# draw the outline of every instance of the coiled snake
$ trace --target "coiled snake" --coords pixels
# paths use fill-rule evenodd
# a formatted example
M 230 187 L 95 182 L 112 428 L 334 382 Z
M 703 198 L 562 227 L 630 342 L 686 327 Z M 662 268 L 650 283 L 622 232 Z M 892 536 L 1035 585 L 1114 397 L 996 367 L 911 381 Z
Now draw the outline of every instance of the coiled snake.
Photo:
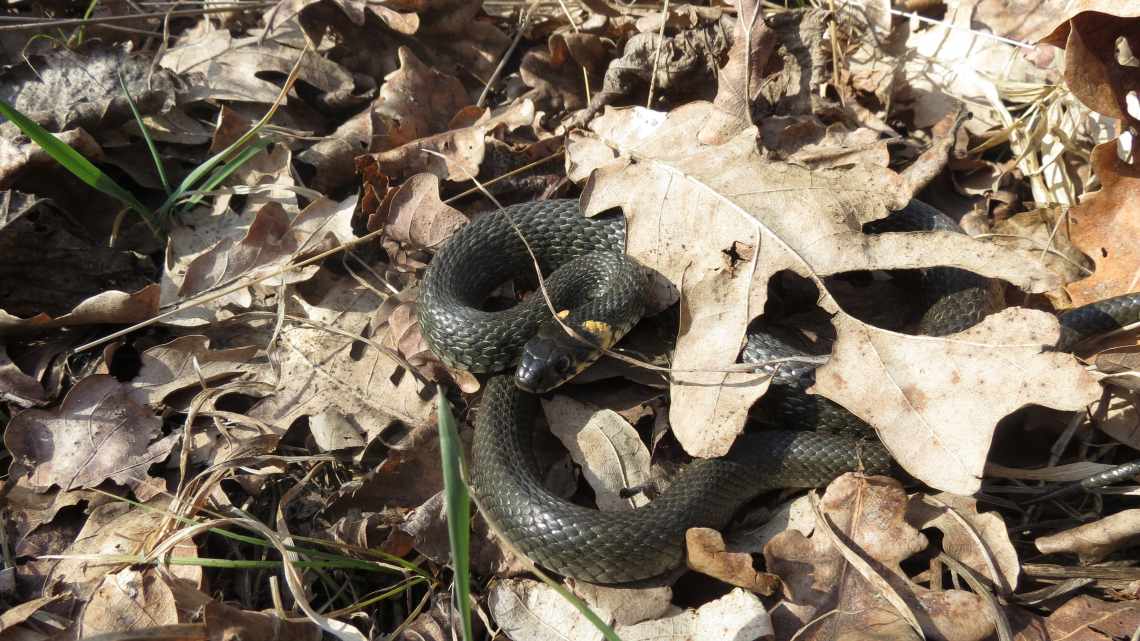
M 515 375 L 494 376 L 486 384 L 476 423 L 471 482 L 485 514 L 515 546 L 541 565 L 567 576 L 600 583 L 620 583 L 655 577 L 682 563 L 685 531 L 692 527 L 723 528 L 740 506 L 763 491 L 777 488 L 822 486 L 846 471 L 886 472 L 891 462 L 883 446 L 859 436 L 870 428 L 829 399 L 805 393 L 813 380 L 814 364 L 788 364 L 766 369 L 773 376 L 768 393 L 788 430 L 768 430 L 742 435 L 726 457 L 692 462 L 661 496 L 639 509 L 605 513 L 571 503 L 545 490 L 531 451 L 531 432 L 538 404 L 537 397 L 587 367 L 640 319 L 644 308 L 645 276 L 624 254 L 625 220 L 620 216 L 583 218 L 575 199 L 518 204 L 481 216 L 455 234 L 433 259 L 424 278 L 418 310 L 422 333 L 434 352 L 448 365 L 476 372 L 500 372 L 517 365 Z M 993 289 L 988 279 L 953 267 L 924 270 L 923 290 L 929 304 L 918 329 L 929 335 L 947 335 L 974 325 L 995 308 Z M 1128 295 L 1071 311 L 1061 317 L 1063 332 L 1058 349 L 1066 349 L 1082 339 L 1139 320 L 1140 295 Z M 542 295 L 534 295 L 505 312 L 481 311 L 480 306 L 494 288 L 511 279 L 534 271 L 523 235 L 546 274 L 545 285 L 555 311 L 585 342 L 571 337 L 553 321 Z M 961 229 L 950 219 L 923 203 L 914 200 L 908 207 L 864 228 L 869 232 Z M 770 334 L 750 334 L 741 356 L 753 364 L 804 354 L 801 350 Z

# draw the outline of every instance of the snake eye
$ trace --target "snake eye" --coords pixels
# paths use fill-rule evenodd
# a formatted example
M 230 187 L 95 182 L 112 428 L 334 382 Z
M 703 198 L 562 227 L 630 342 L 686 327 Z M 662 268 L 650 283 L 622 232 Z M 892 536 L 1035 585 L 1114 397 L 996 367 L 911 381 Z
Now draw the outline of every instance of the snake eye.
M 571 364 L 570 358 L 566 355 L 562 355 L 555 361 L 553 365 L 555 369 L 559 374 L 563 374 L 570 370 Z

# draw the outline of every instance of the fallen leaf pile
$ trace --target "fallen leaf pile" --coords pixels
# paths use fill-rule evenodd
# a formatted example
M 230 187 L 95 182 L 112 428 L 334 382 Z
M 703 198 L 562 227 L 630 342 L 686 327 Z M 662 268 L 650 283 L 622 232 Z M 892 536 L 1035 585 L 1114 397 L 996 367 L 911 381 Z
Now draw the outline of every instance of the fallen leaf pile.
M 475 514 L 469 562 L 476 638 L 575 639 L 638 639 L 1123 639 L 1140 631 L 1140 467 L 1119 467 L 1140 457 L 1140 343 L 1129 329 L 1069 353 L 1056 352 L 1057 312 L 1140 289 L 1140 92 L 1140 10 L 1109 1 L 863 0 L 788 8 L 769 3 L 536 2 L 249 0 L 232 3 L 10 3 L 0 14 L 0 99 L 57 137 L 160 216 L 151 222 L 65 169 L 13 122 L 0 121 L 0 641 L 99 638 L 461 639 L 436 410 L 441 393 L 450 397 L 467 444 L 482 378 L 446 367 L 429 350 L 415 319 L 423 271 L 455 231 L 503 203 L 578 197 L 586 216 L 619 207 L 627 218 L 627 253 L 650 270 L 650 313 L 619 346 L 632 360 L 606 359 L 544 399 L 534 447 L 549 490 L 608 512 L 644 506 L 691 458 L 722 456 L 742 432 L 771 424 L 765 376 L 736 367 L 746 335 L 758 326 L 795 333 L 822 358 L 812 389 L 870 423 L 899 466 L 893 477 L 847 474 L 815 492 L 762 496 L 723 531 L 689 530 L 686 568 L 639 586 L 562 583 L 593 611 L 593 622 Z M 1005 309 L 949 337 L 915 335 L 921 298 L 912 270 L 950 266 L 990 277 Z M 862 228 L 917 198 L 944 210 L 966 231 L 865 234 Z M 162 203 L 220 153 L 224 165 L 202 189 Z M 495 305 L 532 294 L 524 278 L 495 292 Z M 1108 487 L 1072 485 L 1107 472 Z

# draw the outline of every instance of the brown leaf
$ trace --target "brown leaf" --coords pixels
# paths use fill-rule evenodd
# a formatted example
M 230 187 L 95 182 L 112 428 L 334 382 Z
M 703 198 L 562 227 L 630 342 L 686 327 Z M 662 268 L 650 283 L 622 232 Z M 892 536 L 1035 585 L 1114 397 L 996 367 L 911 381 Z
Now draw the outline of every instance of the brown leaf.
M 961 494 L 971 494 L 978 490 L 995 427 L 1000 419 L 1029 402 L 1059 409 L 1079 410 L 1102 394 L 1096 380 L 1070 355 L 1041 349 L 1057 342 L 1058 328 L 1055 318 L 1035 310 L 1007 309 L 960 333 L 938 339 L 921 336 L 907 336 L 871 327 L 844 315 L 833 320 L 838 336 L 830 361 L 816 371 L 815 392 L 824 394 L 876 427 L 883 442 L 896 460 L 909 472 L 933 487 Z
M 136 571 L 130 567 L 113 573 L 106 574 L 84 608 L 78 628 L 80 638 L 115 632 L 121 633 L 180 623 L 173 594 L 160 573 L 152 568 Z
M 681 320 L 675 356 L 670 421 L 685 450 L 696 456 L 722 456 L 742 427 L 749 407 L 767 382 L 761 375 L 719 372 L 735 363 L 749 322 L 762 311 L 771 276 L 788 268 L 813 281 L 822 293 L 821 306 L 833 315 L 840 338 L 834 352 L 873 350 L 871 338 L 926 351 L 922 363 L 940 363 L 955 353 L 967 361 L 984 351 L 951 339 L 903 337 L 868 326 L 842 312 L 828 294 L 820 276 L 855 270 L 897 269 L 950 265 L 1005 279 L 1033 292 L 1057 287 L 1057 278 L 1028 257 L 953 232 L 864 235 L 859 226 L 905 204 L 900 177 L 884 168 L 864 163 L 814 171 L 764 157 L 756 147 L 754 130 L 747 130 L 723 145 L 706 146 L 695 142 L 691 132 L 708 118 L 709 104 L 691 103 L 654 122 L 633 110 L 613 110 L 593 122 L 598 136 L 626 157 L 597 169 L 584 197 L 588 213 L 621 206 L 628 218 L 627 253 L 658 274 L 655 309 L 681 299 Z M 1040 356 L 1040 347 L 1055 342 L 1055 323 L 1043 317 L 1034 331 L 1017 324 L 1021 316 L 1006 315 L 986 326 L 993 339 L 982 341 L 1025 359 L 1038 359 L 1033 367 L 1069 365 L 1074 377 L 1052 377 L 1050 385 L 1026 386 L 1025 397 L 1002 406 L 1009 412 L 1027 402 L 1060 403 L 1069 408 L 1089 397 L 1096 386 L 1070 356 Z M 914 377 L 911 359 L 901 357 L 883 369 L 872 360 L 845 359 L 831 364 L 829 373 L 845 369 L 819 389 L 842 380 L 866 382 L 858 399 L 846 394 L 840 402 L 869 404 L 883 396 L 904 402 L 922 395 L 960 404 L 945 408 L 945 422 L 972 410 L 973 401 L 947 386 L 948 371 L 941 377 Z M 981 460 L 964 467 L 929 469 L 905 457 L 919 454 L 892 446 L 902 464 L 928 482 L 961 488 L 977 486 Z M 860 414 L 882 429 L 892 422 L 921 423 L 928 418 L 908 407 L 905 412 Z M 938 431 L 922 426 L 923 440 L 907 437 L 904 449 L 919 448 Z M 982 459 L 995 422 L 978 427 Z M 1003 377 L 1022 370 L 1021 362 L 1004 362 Z M 905 378 L 909 396 L 901 394 L 894 376 Z
M 724 540 L 716 530 L 705 528 L 690 528 L 686 533 L 686 556 L 689 569 L 711 576 L 725 582 L 765 596 L 771 596 L 780 585 L 778 576 L 757 572 L 753 566 L 751 553 L 727 551 Z
M 62 595 L 56 595 L 36 598 L 17 605 L 0 614 L 0 633 L 11 630 L 28 619 L 39 610 L 52 603 L 60 599 Z
M 1118 141 L 1114 140 L 1096 146 L 1092 153 L 1092 166 L 1102 185 L 1100 190 L 1085 195 L 1080 203 L 1070 210 L 1071 227 L 1069 233 L 1074 245 L 1091 258 L 1097 267 L 1092 276 L 1065 286 L 1075 305 L 1082 305 L 1126 293 L 1140 291 L 1140 244 L 1134 241 L 1140 237 L 1140 212 L 1135 205 L 1140 196 L 1140 161 L 1135 160 L 1130 164 L 1120 159 L 1117 151 Z
M 713 102 L 716 109 L 712 114 L 710 121 L 697 134 L 700 140 L 709 144 L 724 142 L 740 131 L 752 125 L 752 106 L 759 94 L 763 81 L 763 73 L 768 59 L 779 43 L 777 35 L 759 15 L 759 3 L 750 0 L 739 5 L 740 17 L 735 22 L 732 44 L 725 63 L 717 75 L 717 92 Z M 751 29 L 747 35 L 744 29 Z
M 583 476 L 593 489 L 599 510 L 626 510 L 645 504 L 649 501 L 641 494 L 628 498 L 621 496 L 623 489 L 642 486 L 650 482 L 650 452 L 642 441 L 636 429 L 615 412 L 598 408 L 558 393 L 549 399 L 543 399 L 542 407 L 551 431 L 562 443 L 574 461 L 581 467 Z
M 60 408 L 53 410 L 28 410 L 13 417 L 5 434 L 5 443 L 16 459 L 29 468 L 29 484 L 42 491 L 55 484 L 65 490 L 83 487 L 94 487 L 108 479 L 132 487 L 147 481 L 147 467 L 166 458 L 179 435 L 161 436 L 161 420 L 131 398 L 129 389 L 110 376 L 97 375 L 85 378 L 68 392 Z
M 284 79 L 301 56 L 302 50 L 287 42 L 290 29 L 279 29 L 267 38 L 257 35 L 234 38 L 228 29 L 215 29 L 193 33 L 165 51 L 158 61 L 158 65 L 174 72 L 191 85 L 199 99 L 239 101 L 268 104 L 274 102 L 281 90 L 279 84 L 262 79 L 263 75 Z M 330 107 L 342 108 L 360 100 L 353 93 L 354 83 L 351 75 L 338 64 L 314 51 L 309 51 L 303 56 L 298 79 L 319 91 L 321 102 Z
M 298 162 L 312 166 L 315 174 L 309 184 L 320 193 L 327 194 L 341 189 L 356 181 L 354 160 L 358 156 L 368 151 L 373 138 L 373 117 L 371 111 L 367 109 L 341 123 L 331 134 L 324 137 L 313 145 L 299 152 L 296 157 Z
M 1118 57 L 1118 41 L 1125 40 L 1132 52 L 1140 52 L 1140 10 L 1136 6 L 1111 0 L 1083 0 L 1066 4 L 1063 22 L 1040 42 L 1065 48 L 1065 81 L 1069 88 L 1080 101 L 1094 111 L 1135 124 L 1140 123 L 1140 114 L 1130 113 L 1126 103 L 1126 95 L 1140 91 L 1140 76 L 1135 65 L 1124 64 Z M 1053 14 L 1054 20 L 1060 16 Z
M 463 70 L 480 78 L 489 78 L 510 43 L 510 38 L 491 21 L 480 15 L 482 4 L 465 0 L 421 0 L 409 4 L 416 9 L 421 21 L 417 34 L 425 52 L 431 55 L 429 61 L 434 67 L 451 69 L 453 76 Z
M 222 240 L 189 262 L 178 292 L 179 297 L 187 298 L 241 279 L 251 279 L 266 276 L 259 284 L 269 287 L 282 283 L 293 283 L 310 279 L 318 268 L 312 265 L 268 278 L 291 261 L 318 253 L 353 239 L 350 220 L 355 203 L 355 196 L 339 203 L 320 197 L 294 217 L 290 217 L 282 206 L 275 202 L 266 203 L 257 213 L 243 237 L 236 241 Z M 236 292 L 227 296 L 225 300 L 231 300 L 241 292 Z
M 374 287 L 362 285 L 350 277 L 337 278 L 327 273 L 314 290 L 323 296 L 314 302 L 299 300 L 306 317 L 299 322 L 286 320 L 272 354 L 280 369 L 280 388 L 271 396 L 263 400 L 248 413 L 251 417 L 268 423 L 282 433 L 298 418 L 335 410 L 351 420 L 371 441 L 395 421 L 414 427 L 430 426 L 435 406 L 419 381 L 385 350 L 377 349 L 378 335 L 366 344 L 358 341 L 359 337 L 372 335 L 377 330 L 369 325 L 380 300 Z
M 597 91 L 606 65 L 610 57 L 610 47 L 603 38 L 593 34 L 578 32 L 574 33 L 554 33 L 548 38 L 546 51 L 536 47 L 524 54 L 519 69 L 519 74 L 523 82 L 533 89 L 525 95 L 542 109 L 553 112 L 571 111 L 583 108 L 587 103 L 587 81 L 592 81 L 589 90 Z
M 865 638 L 845 636 L 846 631 L 877 630 L 873 639 L 914 638 L 914 632 L 883 592 L 847 562 L 822 529 L 832 527 L 877 576 L 905 601 L 907 608 L 914 614 L 928 638 L 953 640 L 982 640 L 994 631 L 992 620 L 978 614 L 985 611 L 981 597 L 961 590 L 931 591 L 910 581 L 898 564 L 927 547 L 927 538 L 903 520 L 908 499 L 897 481 L 881 477 L 863 478 L 848 473 L 831 483 L 820 502 L 820 515 L 830 523 L 818 523 L 810 538 L 793 529 L 777 535 L 764 549 L 768 569 L 783 578 L 786 598 L 772 613 L 784 637 L 826 612 L 833 611 L 832 615 L 820 618 L 801 634 L 804 639 Z
M 1066 553 L 1076 553 L 1082 564 L 1092 564 L 1100 561 L 1116 550 L 1132 545 L 1140 538 L 1140 509 L 1130 509 L 1111 514 L 1096 521 L 1054 534 L 1036 538 L 1035 543 L 1038 550 L 1045 554 Z
M 141 366 L 137 375 L 127 385 L 130 390 L 130 398 L 139 404 L 157 406 L 169 395 L 178 390 L 211 383 L 253 369 L 249 362 L 259 350 L 255 347 L 242 347 L 219 350 L 210 350 L 208 337 L 191 334 L 145 350 L 141 356 Z
M 924 530 L 931 526 L 943 532 L 942 548 L 950 556 L 974 570 L 977 574 L 990 580 L 1000 594 L 1011 594 L 1017 587 L 1020 563 L 1003 519 L 997 512 L 979 512 L 977 500 L 948 493 L 942 493 L 928 497 L 921 494 L 912 495 L 907 506 L 906 521 L 916 529 Z
M 391 198 L 391 204 L 385 222 L 387 236 L 396 241 L 409 244 L 416 249 L 436 249 L 456 231 L 468 221 L 464 214 L 442 202 L 439 197 L 439 178 L 431 173 L 413 175 L 402 184 Z M 369 228 L 379 227 L 370 220 Z
M 120 84 L 121 78 L 141 114 L 146 115 L 167 111 L 175 105 L 175 91 L 172 74 L 153 70 L 149 54 L 132 53 L 128 46 L 100 46 L 87 43 L 88 45 L 26 57 L 27 64 L 8 67 L 0 80 L 0 98 L 31 119 L 53 131 L 83 127 L 96 132 L 112 131 L 119 125 L 132 119 L 132 113 Z
M 228 641 L 232 639 L 241 639 L 245 641 L 275 641 L 281 639 L 301 641 L 320 641 L 322 634 L 320 628 L 309 621 L 284 621 L 275 614 L 243 610 L 215 601 L 209 601 L 201 614 L 209 641 Z
M 993 242 L 1007 246 L 1020 248 L 1036 252 L 1044 265 L 1051 271 L 1059 275 L 1067 285 L 1091 274 L 1091 261 L 1075 247 L 1069 237 L 1069 225 L 1064 224 L 1067 220 L 1061 207 L 1053 207 L 1021 212 L 1009 218 L 995 222 L 992 228 Z M 1063 290 L 1047 293 L 1056 308 L 1067 307 L 1068 297 Z
M 121 568 L 124 564 L 121 560 L 99 562 L 86 556 L 93 555 L 116 557 L 144 554 L 157 542 L 155 538 L 164 517 L 165 501 L 157 500 L 143 507 L 134 508 L 123 502 L 108 503 L 93 510 L 83 528 L 63 552 L 66 558 L 54 559 L 48 579 L 49 584 L 56 583 L 85 601 L 102 585 L 109 570 Z M 203 576 L 201 567 L 190 565 L 178 565 L 167 570 L 171 575 L 197 585 Z M 170 551 L 175 556 L 191 559 L 197 557 L 197 547 L 192 540 L 184 539 Z
M 25 408 L 46 403 L 48 396 L 46 390 L 42 387 L 37 379 L 24 373 L 8 356 L 6 346 L 0 343 L 0 400 Z
M 471 99 L 458 79 L 427 66 L 408 47 L 400 47 L 397 53 L 401 68 L 385 77 L 379 96 L 372 106 L 375 115 L 391 122 L 380 141 L 373 143 L 375 150 L 387 150 L 430 135 L 445 132 L 450 128 L 451 119 L 463 108 L 471 104 Z
M 1110 641 L 1130 637 L 1140 626 L 1140 605 L 1135 602 L 1111 603 L 1088 596 L 1082 595 L 1073 598 L 1050 614 L 1043 624 L 1038 623 L 1027 627 L 1016 636 L 1017 641 L 1050 641 L 1063 639 L 1077 641 Z

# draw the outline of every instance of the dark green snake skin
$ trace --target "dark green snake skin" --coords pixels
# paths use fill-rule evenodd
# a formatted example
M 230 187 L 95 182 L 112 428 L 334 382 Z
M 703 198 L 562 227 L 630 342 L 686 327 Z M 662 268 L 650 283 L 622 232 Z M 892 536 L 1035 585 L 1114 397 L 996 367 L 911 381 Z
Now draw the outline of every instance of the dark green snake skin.
M 804 391 L 813 381 L 815 364 L 783 363 L 775 373 L 765 398 L 774 402 L 781 421 L 796 431 L 766 430 L 743 435 L 724 458 L 695 461 L 656 499 L 642 508 L 618 512 L 603 512 L 573 504 L 545 490 L 532 455 L 531 441 L 538 397 L 518 389 L 509 375 L 488 380 L 477 417 L 471 482 L 485 515 L 515 546 L 539 564 L 564 575 L 599 583 L 621 583 L 659 576 L 682 563 L 685 530 L 692 527 L 722 528 L 745 502 L 768 489 L 821 486 L 847 471 L 887 472 L 891 463 L 883 446 L 862 436 L 874 431 L 839 405 Z M 628 296 L 640 299 L 645 284 L 637 268 L 624 258 L 624 218 L 584 219 L 575 200 L 519 204 L 482 217 L 458 232 L 433 260 L 423 284 L 418 314 L 424 335 L 434 351 L 451 366 L 482 372 L 507 370 L 516 360 L 522 345 L 550 315 L 543 300 L 536 295 L 506 312 L 483 312 L 477 308 L 498 284 L 534 268 L 510 220 L 527 239 L 545 271 L 568 265 L 545 282 L 558 311 L 591 297 Z M 923 288 L 929 304 L 919 329 L 934 336 L 952 333 L 976 324 L 999 303 L 991 281 L 958 269 L 938 268 L 923 271 Z M 1058 347 L 1066 349 L 1083 338 L 1140 319 L 1140 294 L 1103 302 L 1062 315 L 1063 335 Z M 960 230 L 948 217 L 916 200 L 905 209 L 864 228 L 870 233 L 924 230 Z M 741 357 L 749 363 L 806 354 L 799 346 L 768 333 L 749 334 Z M 641 306 L 592 301 L 584 318 L 611 318 L 617 327 L 631 326 L 636 319 L 620 317 Z M 579 274 L 585 270 L 598 270 L 593 277 Z

